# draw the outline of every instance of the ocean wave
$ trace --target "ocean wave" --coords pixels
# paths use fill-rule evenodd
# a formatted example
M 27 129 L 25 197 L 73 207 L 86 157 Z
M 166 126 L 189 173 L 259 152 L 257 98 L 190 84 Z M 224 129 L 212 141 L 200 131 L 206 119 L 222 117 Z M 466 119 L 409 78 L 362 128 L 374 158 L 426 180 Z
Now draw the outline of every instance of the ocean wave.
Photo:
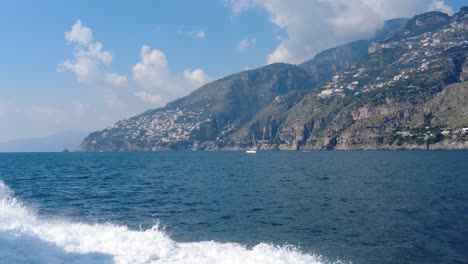
M 15 198 L 13 192 L 0 180 L 0 259 L 5 263 L 45 263 L 49 264 L 62 263 L 119 263 L 123 264 L 152 263 L 195 263 L 199 264 L 206 263 L 240 263 L 244 264 L 253 263 L 332 263 L 317 255 L 303 253 L 293 247 L 287 246 L 283 247 L 262 243 L 251 248 L 247 248 L 237 243 L 220 243 L 211 241 L 184 243 L 174 241 L 157 226 L 147 230 L 135 231 L 123 226 L 119 226 L 111 224 L 90 224 L 59 220 L 52 220 L 40 217 L 29 208 Z

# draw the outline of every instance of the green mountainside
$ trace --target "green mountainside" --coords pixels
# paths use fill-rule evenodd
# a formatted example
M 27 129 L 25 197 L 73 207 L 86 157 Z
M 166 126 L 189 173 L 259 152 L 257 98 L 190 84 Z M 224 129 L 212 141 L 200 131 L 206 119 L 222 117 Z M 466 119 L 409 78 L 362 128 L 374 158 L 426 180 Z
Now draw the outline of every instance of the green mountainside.
M 254 136 L 260 149 L 270 150 L 361 149 L 424 149 L 428 148 L 457 149 L 468 148 L 468 26 L 468 6 L 451 16 L 438 12 L 429 12 L 410 19 L 396 19 L 388 21 L 373 39 L 357 41 L 318 53 L 314 58 L 299 65 L 279 63 L 235 74 L 207 84 L 188 95 L 165 106 L 119 122 L 108 128 L 91 134 L 81 143 L 81 151 L 145 151 L 168 150 L 239 150 L 251 147 Z

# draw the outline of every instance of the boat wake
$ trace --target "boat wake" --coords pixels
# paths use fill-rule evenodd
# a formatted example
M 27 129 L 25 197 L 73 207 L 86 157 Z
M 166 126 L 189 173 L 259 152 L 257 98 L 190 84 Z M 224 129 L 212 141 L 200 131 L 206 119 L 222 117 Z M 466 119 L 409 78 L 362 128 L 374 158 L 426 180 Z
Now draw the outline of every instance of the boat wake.
M 201 242 L 183 243 L 174 241 L 156 226 L 150 229 L 139 231 L 131 230 L 126 227 L 109 224 L 93 224 L 77 223 L 69 221 L 47 219 L 37 215 L 29 208 L 15 198 L 13 192 L 0 180 L 0 259 L 5 263 L 123 263 L 250 263 L 330 263 L 320 256 L 316 255 L 303 253 L 292 247 L 282 247 L 261 243 L 250 249 L 235 243 L 220 243 L 211 241 Z

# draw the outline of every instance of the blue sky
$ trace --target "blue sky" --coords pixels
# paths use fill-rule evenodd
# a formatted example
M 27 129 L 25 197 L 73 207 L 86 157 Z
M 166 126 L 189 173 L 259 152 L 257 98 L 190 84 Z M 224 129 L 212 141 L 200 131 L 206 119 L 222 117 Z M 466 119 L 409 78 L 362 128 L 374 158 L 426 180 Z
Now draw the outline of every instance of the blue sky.
M 384 0 L 378 6 L 371 6 L 364 0 L 351 1 L 329 0 L 337 4 L 314 0 L 279 1 L 275 0 L 215 0 L 193 1 L 189 0 L 93 1 L 89 0 L 75 1 L 52 0 L 38 1 L 0 1 L 0 30 L 2 37 L 0 44 L 0 141 L 22 138 L 46 136 L 60 131 L 75 130 L 90 131 L 103 128 L 119 120 L 162 105 L 191 91 L 206 82 L 232 73 L 278 61 L 296 63 L 309 59 L 320 50 L 353 40 L 369 36 L 387 19 L 395 17 L 406 17 L 432 9 L 457 11 L 462 5 L 462 0 L 428 1 L 395 0 L 388 8 Z M 356 21 L 351 26 L 347 21 Z

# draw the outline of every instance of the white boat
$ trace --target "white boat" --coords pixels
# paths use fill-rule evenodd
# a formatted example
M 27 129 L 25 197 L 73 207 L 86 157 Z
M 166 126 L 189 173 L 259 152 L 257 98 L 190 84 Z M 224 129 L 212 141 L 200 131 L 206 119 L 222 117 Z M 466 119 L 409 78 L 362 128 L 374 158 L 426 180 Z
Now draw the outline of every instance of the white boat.
M 250 149 L 246 150 L 246 153 L 249 154 L 256 154 L 257 152 L 257 147 L 254 134 L 252 132 L 252 136 L 253 142 L 252 140 L 253 144 L 253 147 Z

